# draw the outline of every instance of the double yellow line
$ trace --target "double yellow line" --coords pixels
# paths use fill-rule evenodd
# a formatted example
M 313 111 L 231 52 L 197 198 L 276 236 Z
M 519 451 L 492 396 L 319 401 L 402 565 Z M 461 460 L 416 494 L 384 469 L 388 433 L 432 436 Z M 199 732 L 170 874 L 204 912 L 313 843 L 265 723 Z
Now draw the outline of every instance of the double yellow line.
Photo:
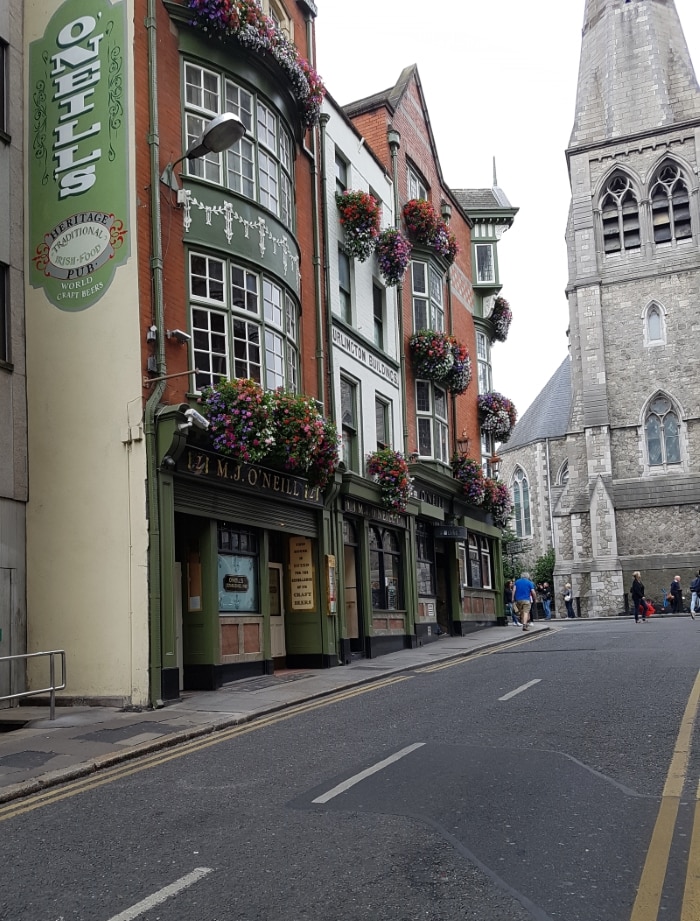
M 176 743 L 173 747 L 101 770 L 86 777 L 33 794 L 21 800 L 12 801 L 0 807 L 0 822 L 7 820 L 155 767 L 168 762 L 200 751 L 238 736 L 259 730 L 309 712 L 408 680 L 410 676 L 395 676 L 294 706 L 247 723 L 241 724 L 181 743 Z
M 661 803 L 647 854 L 630 921 L 657 921 L 680 801 L 686 780 L 694 727 L 700 704 L 700 671 L 694 683 L 681 724 L 663 791 Z M 680 921 L 700 921 L 700 785 L 696 793 L 693 829 L 688 858 L 686 877 Z

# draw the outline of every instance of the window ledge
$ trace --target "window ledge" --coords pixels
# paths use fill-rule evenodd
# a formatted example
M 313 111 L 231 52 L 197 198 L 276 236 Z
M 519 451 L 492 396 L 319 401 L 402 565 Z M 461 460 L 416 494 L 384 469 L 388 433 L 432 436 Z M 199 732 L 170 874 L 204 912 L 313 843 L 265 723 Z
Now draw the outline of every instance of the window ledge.
M 11 135 L 7 132 L 4 129 L 0 128 L 0 141 L 1 141 L 7 144 L 11 144 Z
M 14 371 L 14 367 L 13 363 L 4 360 L 0 360 L 0 369 L 10 373 Z

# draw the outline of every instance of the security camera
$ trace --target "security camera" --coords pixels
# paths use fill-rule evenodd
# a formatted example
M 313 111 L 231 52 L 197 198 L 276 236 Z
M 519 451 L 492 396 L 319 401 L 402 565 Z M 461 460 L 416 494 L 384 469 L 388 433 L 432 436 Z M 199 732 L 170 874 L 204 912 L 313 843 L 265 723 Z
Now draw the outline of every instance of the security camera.
M 207 430 L 210 424 L 208 419 L 196 410 L 192 408 L 188 408 L 184 413 L 185 416 L 189 423 L 194 424 L 195 427 L 202 430 Z
M 193 338 L 190 334 L 182 330 L 178 329 L 171 330 L 167 330 L 166 333 L 167 337 L 176 339 L 179 343 L 185 343 L 189 342 Z

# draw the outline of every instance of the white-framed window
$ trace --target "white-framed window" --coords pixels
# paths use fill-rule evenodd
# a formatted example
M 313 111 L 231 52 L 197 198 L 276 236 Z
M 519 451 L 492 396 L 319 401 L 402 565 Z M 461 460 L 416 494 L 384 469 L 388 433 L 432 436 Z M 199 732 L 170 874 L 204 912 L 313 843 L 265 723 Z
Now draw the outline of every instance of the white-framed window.
M 224 112 L 232 112 L 239 116 L 246 128 L 246 136 L 223 153 L 211 153 L 186 163 L 188 174 L 216 184 L 221 184 L 241 195 L 256 201 L 276 215 L 287 227 L 294 228 L 294 163 L 295 149 L 292 136 L 278 112 L 268 103 L 221 72 L 185 61 L 183 76 L 184 87 L 186 143 L 188 147 L 199 136 L 210 119 Z
M 662 346 L 666 344 L 666 334 L 665 311 L 661 305 L 653 300 L 647 307 L 643 314 L 644 334 L 644 342 L 645 346 L 650 347 Z
M 481 430 L 480 434 L 481 462 L 483 472 L 485 476 L 494 477 L 494 471 L 492 465 L 492 459 L 495 454 L 495 439 L 492 432 Z
M 278 0 L 260 0 L 260 4 L 264 12 L 282 32 L 287 38 L 293 41 L 294 37 L 294 24 L 288 15 L 282 3 Z
M 444 331 L 445 325 L 445 319 L 443 299 L 443 279 L 439 272 L 430 264 L 422 261 L 412 261 L 411 268 L 414 330 L 430 329 L 437 331 Z
M 496 280 L 494 244 L 490 243 L 478 243 L 474 245 L 475 252 L 476 274 L 476 280 L 477 284 L 494 284 Z
M 477 373 L 478 393 L 481 394 L 487 393 L 492 391 L 492 376 L 490 360 L 490 345 L 488 337 L 482 332 L 476 331 L 477 358 Z
M 529 483 L 527 475 L 522 467 L 518 466 L 514 470 L 511 482 L 511 488 L 514 507 L 513 511 L 516 535 L 520 538 L 527 538 L 532 536 L 532 528 L 530 506 L 530 498 Z
M 447 391 L 429 381 L 419 380 L 416 383 L 416 403 L 418 446 L 418 452 L 421 457 L 432 458 L 447 464 L 449 459 L 448 438 L 448 410 Z
M 664 468 L 681 463 L 680 427 L 678 414 L 671 400 L 664 393 L 659 393 L 650 402 L 646 412 L 644 425 L 647 460 L 649 467 Z
M 407 167 L 407 186 L 408 200 L 421 199 L 428 200 L 428 191 L 425 183 L 418 173 L 416 169 L 409 164 Z
M 601 213 L 604 254 L 609 255 L 632 251 L 638 251 L 641 245 L 639 209 L 638 199 L 630 177 L 617 171 L 608 180 L 601 196 Z
M 392 418 L 392 407 L 391 402 L 384 397 L 376 394 L 375 399 L 376 439 L 378 448 L 386 448 L 391 444 L 392 438 L 391 424 Z
M 348 470 L 358 470 L 359 458 L 358 407 L 358 385 L 356 381 L 342 375 L 340 380 L 341 436 L 342 460 Z
M 347 162 L 340 153 L 336 149 L 335 156 L 335 173 L 336 193 L 342 193 L 348 189 L 348 166 Z
M 268 389 L 282 388 L 294 391 L 298 390 L 298 305 L 290 293 L 274 281 L 256 272 L 227 260 L 192 251 L 189 256 L 189 270 L 193 367 L 197 368 L 194 384 L 195 392 L 228 378 L 250 378 Z
M 346 323 L 352 324 L 352 295 L 351 268 L 350 259 L 339 244 L 338 249 L 338 281 L 339 303 L 339 314 Z
M 654 243 L 658 245 L 675 243 L 692 239 L 689 193 L 687 184 L 679 166 L 674 163 L 665 163 L 658 169 L 650 185 L 650 198 L 654 239 Z
M 385 349 L 385 289 L 375 282 L 373 285 L 373 339 L 376 346 L 381 349 Z

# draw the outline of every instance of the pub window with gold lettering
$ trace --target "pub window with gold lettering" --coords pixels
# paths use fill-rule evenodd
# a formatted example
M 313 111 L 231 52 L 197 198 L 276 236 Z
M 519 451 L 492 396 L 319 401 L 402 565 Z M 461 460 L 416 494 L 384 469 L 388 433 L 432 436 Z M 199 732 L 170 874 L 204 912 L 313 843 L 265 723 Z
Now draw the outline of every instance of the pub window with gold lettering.
M 259 544 L 257 534 L 251 530 L 238 528 L 221 522 L 218 527 L 218 580 L 219 610 L 221 614 L 259 614 L 258 564 Z

